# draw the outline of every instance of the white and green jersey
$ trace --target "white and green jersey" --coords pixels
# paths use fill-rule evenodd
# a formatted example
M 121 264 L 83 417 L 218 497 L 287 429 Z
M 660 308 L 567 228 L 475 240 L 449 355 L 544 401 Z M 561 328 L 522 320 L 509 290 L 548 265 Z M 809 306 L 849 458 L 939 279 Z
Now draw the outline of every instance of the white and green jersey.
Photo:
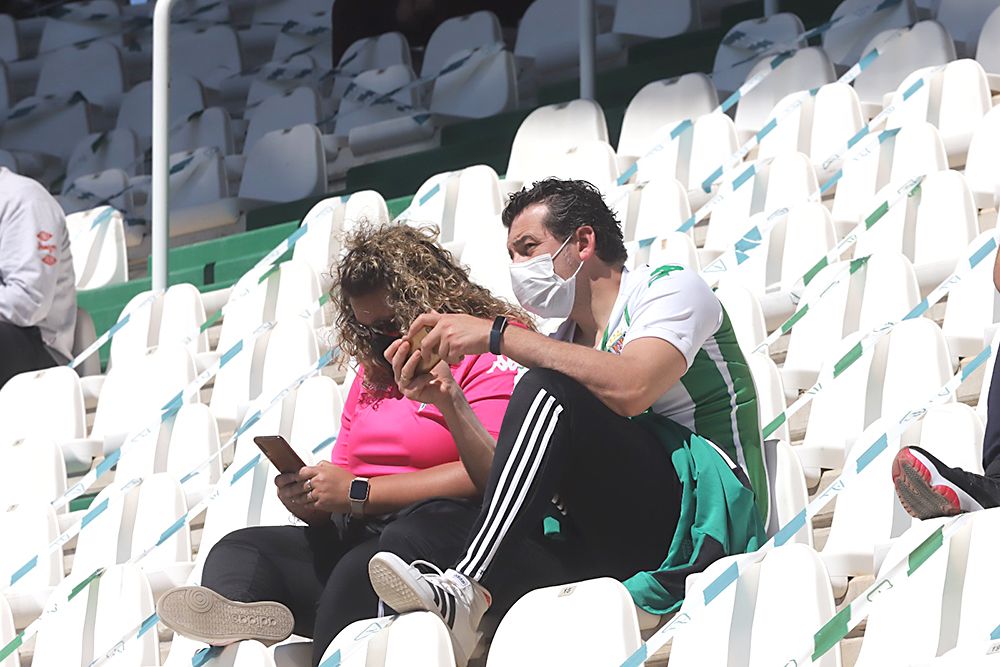
M 680 381 L 653 403 L 650 410 L 683 426 L 715 444 L 745 471 L 757 495 L 759 508 L 766 516 L 767 482 L 761 451 L 761 434 L 755 389 L 748 365 L 739 347 L 728 317 L 713 291 L 696 272 L 672 264 L 654 268 L 644 266 L 633 271 L 624 270 L 619 293 L 599 348 L 618 355 L 633 340 L 652 337 L 667 341 L 683 354 L 688 368 Z M 575 324 L 569 320 L 552 335 L 560 340 L 573 341 Z

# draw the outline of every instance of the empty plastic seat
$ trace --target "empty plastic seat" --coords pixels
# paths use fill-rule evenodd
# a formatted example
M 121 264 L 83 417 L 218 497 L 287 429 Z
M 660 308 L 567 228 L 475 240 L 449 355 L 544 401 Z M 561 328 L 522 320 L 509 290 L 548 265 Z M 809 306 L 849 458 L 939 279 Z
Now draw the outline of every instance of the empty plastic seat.
M 419 663 L 428 667 L 452 667 L 456 662 L 450 637 L 447 628 L 436 614 L 429 612 L 410 612 L 397 617 L 387 617 L 359 620 L 347 626 L 333 640 L 323 655 L 322 661 L 349 667 L 365 667 L 372 664 L 381 667 L 407 667 L 413 664 L 415 655 L 419 655 Z
M 89 438 L 61 442 L 69 473 L 85 471 L 89 468 L 93 457 L 112 452 L 120 446 L 128 435 L 144 427 L 158 426 L 162 407 L 195 378 L 195 368 L 190 353 L 178 344 L 170 345 L 163 344 L 128 363 L 111 368 L 102 386 Z M 154 427 L 152 434 L 154 439 L 158 430 Z M 145 440 L 139 446 L 149 444 Z
M 699 10 L 695 0 L 671 0 L 667 3 L 654 0 L 618 0 L 615 9 L 615 14 L 612 30 L 615 34 L 658 39 L 672 37 L 698 28 L 700 24 Z
M 94 580 L 72 599 L 61 605 L 60 611 L 41 627 L 37 636 L 32 664 L 38 667 L 83 667 L 113 648 L 122 637 L 135 632 L 146 619 L 154 613 L 154 598 L 148 582 L 140 569 L 133 565 L 122 565 L 109 568 L 99 578 Z M 157 632 L 146 632 L 124 644 L 120 651 L 103 664 L 121 667 L 128 665 L 159 665 Z M 72 582 L 68 580 L 53 593 L 68 598 Z
M 220 107 L 209 107 L 191 115 L 187 120 L 172 127 L 170 135 L 170 153 L 191 152 L 199 148 L 209 148 L 217 150 L 221 155 L 230 155 L 234 153 L 234 131 L 232 121 L 228 111 Z
M 989 15 L 982 24 L 981 38 L 979 39 L 975 54 L 975 58 L 988 73 L 995 74 L 1000 72 L 1000 41 L 996 38 L 1000 31 L 1000 7 L 996 7 Z
M 333 95 L 339 98 L 353 80 L 354 76 L 366 71 L 385 69 L 397 65 L 411 66 L 410 46 L 405 36 L 398 32 L 389 32 L 370 37 L 363 38 L 354 42 L 347 48 L 337 64 L 336 70 L 345 75 L 334 80 Z
M 514 137 L 506 172 L 506 179 L 523 182 L 526 186 L 534 181 L 550 175 L 554 157 L 562 155 L 571 148 L 585 142 L 594 140 L 607 142 L 609 140 L 606 122 L 602 108 L 594 101 L 581 99 L 537 108 L 524 119 Z
M 60 534 L 57 517 L 47 500 L 25 500 L 19 504 L 0 513 L 0 525 L 7 535 L 17 535 L 0 552 L 0 571 L 5 583 L 9 583 L 12 576 L 38 554 L 38 560 L 34 567 L 27 571 L 3 593 L 11 609 L 15 626 L 23 628 L 39 615 L 53 588 L 63 580 L 63 550 L 61 546 L 49 550 L 48 546 Z
M 636 194 L 638 199 L 634 216 L 621 221 L 625 240 L 643 240 L 655 237 L 664 237 L 676 231 L 691 215 L 691 209 L 684 186 L 675 179 L 667 177 L 648 181 Z
M 864 125 L 860 100 L 854 88 L 845 84 L 836 82 L 821 87 L 817 92 L 814 101 L 808 149 L 808 153 L 816 170 L 820 183 L 826 183 L 834 173 L 833 165 L 826 163 L 827 158 L 836 152 L 840 152 L 848 142 Z
M 244 152 L 249 152 L 259 139 L 267 133 L 276 130 L 282 130 L 305 124 L 315 125 L 321 120 L 320 99 L 315 89 L 304 85 L 284 93 L 264 99 L 255 111 L 249 123 L 244 144 Z
M 873 351 L 857 362 L 825 388 L 813 401 L 805 439 L 797 452 L 804 468 L 813 480 L 816 469 L 850 466 L 886 427 L 900 418 L 909 410 L 930 399 L 951 376 L 951 364 L 946 342 L 938 326 L 928 319 L 919 318 L 901 322 L 888 334 L 879 339 Z M 845 531 L 841 538 L 852 544 L 858 540 L 853 535 L 845 522 L 839 530 Z M 837 362 L 846 350 L 842 345 L 832 348 L 841 354 L 828 356 L 827 365 Z M 886 484 L 892 456 L 878 464 L 886 477 L 881 482 Z M 832 551 L 850 551 L 849 547 L 837 546 Z M 903 438 L 914 438 L 911 430 Z M 868 428 L 875 428 L 874 433 L 865 433 Z M 877 421 L 882 418 L 888 420 L 884 425 Z M 865 489 L 870 482 L 859 482 Z M 838 501 L 838 512 L 842 501 Z
M 38 371 L 20 374 L 10 379 L 0 390 L 0 444 L 10 444 L 20 439 L 36 437 L 57 442 L 84 436 L 86 431 L 84 400 L 79 376 L 66 365 Z M 40 412 L 39 406 L 45 406 L 44 413 Z
M 932 557 L 923 562 L 918 570 L 910 574 L 904 584 L 872 606 L 867 622 L 865 636 L 856 664 L 860 667 L 883 664 L 886 659 L 914 664 L 922 659 L 928 659 L 937 655 L 942 619 L 942 604 L 950 554 L 955 545 L 954 540 L 943 543 Z M 916 523 L 893 541 L 880 570 L 885 573 L 904 559 L 947 520 L 939 519 Z M 901 642 L 903 636 L 908 640 Z
M 884 96 L 895 91 L 911 73 L 922 68 L 943 65 L 955 59 L 955 48 L 950 36 L 940 24 L 933 21 L 921 21 L 909 28 L 891 29 L 876 35 L 866 47 L 866 53 L 876 48 L 885 46 L 878 58 L 855 79 L 854 87 L 862 102 L 875 108 L 882 107 Z
M 304 124 L 289 129 L 272 131 L 260 138 L 248 154 L 238 195 L 243 198 L 268 202 L 285 202 L 325 193 L 327 181 L 325 154 L 319 131 L 314 125 Z
M 118 45 L 122 44 L 121 25 L 118 20 L 121 14 L 121 9 L 118 3 L 113 0 L 88 0 L 81 2 L 65 3 L 62 7 L 70 12 L 62 17 L 47 17 L 45 21 L 38 46 L 38 54 L 45 54 L 60 48 L 76 44 L 82 41 L 98 38 Z
M 120 52 L 114 45 L 105 41 L 98 41 L 88 44 L 68 47 L 47 55 L 39 73 L 35 95 L 70 95 L 76 92 L 82 93 L 91 104 L 116 109 L 125 90 L 125 73 Z M 101 76 L 93 76 L 98 71 Z
M 129 322 L 116 333 L 111 342 L 110 361 L 112 366 L 128 364 L 145 356 L 150 348 L 160 345 L 183 345 L 192 355 L 207 351 L 207 333 L 199 331 L 206 318 L 205 308 L 199 292 L 193 285 L 182 283 L 169 288 L 149 306 L 138 308 L 149 296 L 151 292 L 142 292 L 133 297 L 123 310 L 120 319 L 129 316 Z
M 445 64 L 446 69 L 464 59 L 469 58 L 463 65 L 436 78 L 433 84 L 430 100 L 430 111 L 442 122 L 451 118 L 485 118 L 516 108 L 518 104 L 518 93 L 515 62 L 511 53 L 506 51 L 493 52 L 487 51 L 473 53 L 467 50 L 455 53 Z
M 319 324 L 318 316 L 308 322 L 299 317 L 300 313 L 315 302 L 320 297 L 318 278 L 308 265 L 293 260 L 284 263 L 268 279 L 256 286 L 251 294 L 227 308 L 215 356 L 224 353 L 264 322 L 275 321 L 289 326 L 282 328 L 277 326 L 268 334 L 261 335 L 253 349 L 247 349 L 232 359 L 217 375 L 210 406 L 219 423 L 221 435 L 227 436 L 235 430 L 250 402 L 259 396 L 263 388 L 262 369 L 271 340 L 282 341 L 286 334 L 274 335 L 281 328 L 297 332 L 295 327 L 300 324 L 311 329 Z M 308 336 L 300 332 L 291 340 L 302 349 L 288 351 L 296 366 L 303 366 L 319 357 L 314 336 L 311 330 Z
M 712 211 L 704 244 L 706 250 L 719 251 L 727 250 L 750 229 L 751 223 L 747 220 L 752 214 L 763 213 L 767 216 L 782 208 L 790 208 L 807 202 L 818 194 L 819 188 L 814 169 L 808 157 L 800 153 L 785 153 L 767 162 L 758 164 L 752 176 L 737 189 L 727 194 L 727 198 Z
M 66 470 L 61 451 L 53 440 L 39 437 L 29 437 L 0 445 L 0 451 L 5 463 L 0 472 L 0 512 L 22 503 L 48 503 L 63 495 L 67 486 Z M 60 508 L 59 514 L 65 514 L 65 508 Z M 25 471 L 32 471 L 29 476 Z
M 490 648 L 487 664 L 491 667 L 523 665 L 529 662 L 576 664 L 620 664 L 638 648 L 641 642 L 634 601 L 627 590 L 618 580 L 601 578 L 565 585 L 537 589 L 521 597 L 507 613 L 498 627 Z M 574 641 L 581 631 L 589 638 L 587 642 Z
M 752 349 L 744 352 L 755 385 L 761 426 L 766 426 L 785 409 L 785 395 L 780 373 L 777 367 L 766 352 L 755 353 Z M 790 441 L 788 426 L 786 421 L 770 436 L 786 443 Z
M 171 72 L 185 74 L 193 77 L 206 86 L 212 88 L 220 88 L 225 80 L 242 72 L 243 68 L 239 39 L 235 30 L 227 25 L 215 25 L 208 27 L 191 29 L 175 29 L 171 36 L 170 60 Z
M 967 59 L 949 63 L 943 70 L 933 74 L 929 85 L 912 97 L 903 105 L 902 98 L 918 76 L 931 76 L 926 70 L 919 70 L 907 77 L 893 96 L 893 103 L 901 108 L 887 119 L 887 128 L 899 127 L 928 120 L 938 129 L 951 165 L 964 165 L 970 142 L 976 127 L 992 106 L 990 91 L 985 72 L 975 60 Z
M 910 262 L 901 254 L 882 252 L 872 256 L 864 268 L 847 277 L 842 278 L 836 286 L 828 288 L 837 273 L 844 270 L 843 264 L 836 263 L 820 271 L 803 291 L 800 306 L 809 305 L 809 313 L 796 323 L 790 334 L 786 359 L 782 370 L 785 386 L 790 391 L 808 388 L 816 381 L 821 364 L 829 357 L 833 348 L 849 334 L 858 331 L 864 333 L 887 321 L 897 321 L 919 302 L 919 292 L 915 273 Z
M 816 201 L 792 206 L 788 214 L 777 221 L 770 231 L 765 233 L 761 247 L 747 254 L 746 261 L 731 270 L 743 285 L 761 298 L 771 292 L 789 292 L 813 265 L 833 247 L 836 241 L 832 219 L 826 207 Z M 764 213 L 756 215 L 754 220 L 764 223 Z
M 453 230 L 449 236 L 446 224 L 442 230 L 442 239 L 446 240 L 450 238 L 456 241 L 464 241 L 477 234 L 482 224 L 491 225 L 502 212 L 506 199 L 501 193 L 499 180 L 495 171 L 487 165 L 475 165 L 459 171 L 457 183 L 458 190 L 455 198 Z
M 533 70 L 539 82 L 549 82 L 574 76 L 578 70 L 579 58 L 579 30 L 565 30 L 568 25 L 578 25 L 581 8 L 578 4 L 566 3 L 559 0 L 536 0 L 528 6 L 519 23 L 514 52 L 517 57 L 530 59 Z M 597 34 L 595 55 L 598 67 L 624 65 L 626 53 L 618 36 L 613 34 Z
M 31 96 L 17 103 L 10 113 L 19 115 L 0 124 L 0 145 L 10 151 L 22 151 L 36 152 L 55 157 L 64 162 L 68 159 L 78 142 L 93 131 L 86 102 L 76 96 L 67 103 L 56 100 L 46 100 Z
M 844 162 L 842 178 L 838 182 L 831 211 L 835 223 L 856 223 L 870 215 L 884 201 L 876 196 L 880 189 L 892 185 L 891 192 L 895 192 L 912 178 L 947 169 L 948 163 L 943 142 L 936 128 L 929 123 L 915 123 L 903 127 L 893 136 L 887 138 L 878 146 L 861 151 Z
M 117 493 L 117 487 L 109 486 L 96 496 L 95 503 L 108 502 L 107 508 L 89 523 L 78 536 L 71 577 L 79 580 L 99 568 L 122 564 L 137 556 L 157 543 L 164 530 L 187 511 L 183 490 L 177 479 L 170 475 L 161 473 L 144 476 L 141 483 L 124 494 Z M 159 594 L 174 585 L 182 584 L 190 570 L 191 552 L 190 527 L 186 524 L 139 561 L 139 565 L 146 574 L 154 593 Z M 133 478 L 123 476 L 122 482 Z
M 860 237 L 855 247 L 855 257 L 867 255 L 877 251 L 886 250 L 903 253 L 913 262 L 921 292 L 928 293 L 951 273 L 957 261 L 963 258 L 969 245 L 977 234 L 977 213 L 971 193 L 960 172 L 946 170 L 930 174 L 922 182 L 919 192 L 905 202 L 894 207 L 865 234 Z M 893 186 L 888 186 L 876 200 L 892 194 Z
M 756 297 L 736 280 L 727 280 L 722 282 L 716 290 L 716 295 L 722 303 L 732 325 L 741 349 L 745 355 L 749 355 L 763 340 L 766 335 L 763 313 Z
M 959 55 L 966 57 L 972 57 L 976 52 L 977 45 L 980 40 L 980 34 L 988 18 L 999 7 L 994 0 L 941 0 L 937 9 L 936 18 L 954 39 Z
M 5 645 L 15 639 L 16 631 L 12 614 L 8 604 L 5 599 L 0 598 L 0 645 Z M 19 653 L 15 651 L 0 661 L 0 667 L 20 667 L 21 663 Z
M 126 92 L 122 98 L 116 123 L 117 127 L 131 129 L 139 139 L 144 148 L 150 147 L 152 134 L 152 81 L 145 81 L 137 84 Z M 192 114 L 206 107 L 202 85 L 195 77 L 172 70 L 170 86 L 170 123 L 172 128 L 181 123 Z
M 416 88 L 407 85 L 415 79 L 414 73 L 408 64 L 397 64 L 375 70 L 368 70 L 357 75 L 352 81 L 356 88 L 356 94 L 345 93 L 337 113 L 334 132 L 338 136 L 347 137 L 353 129 L 382 121 L 394 119 L 407 115 L 410 111 L 401 111 L 396 107 L 411 108 L 417 106 L 418 100 Z M 361 95 L 370 95 L 371 92 L 379 95 L 374 100 L 362 99 Z
M 996 538 L 1000 513 L 996 509 L 974 513 L 970 526 L 962 528 L 932 554 L 915 573 L 911 573 L 902 587 L 872 608 L 857 665 L 861 667 L 882 664 L 887 660 L 907 660 L 908 664 L 977 665 L 987 663 L 986 641 L 995 627 L 989 605 L 997 593 L 996 583 L 990 575 L 992 570 L 991 555 L 997 547 Z M 884 571 L 904 560 L 947 520 L 942 519 L 918 523 L 894 542 L 883 564 Z M 958 653 L 956 661 L 933 661 L 934 656 Z
M 859 61 L 870 49 L 870 41 L 881 32 L 912 25 L 917 18 L 917 14 L 913 0 L 904 0 L 900 3 L 883 9 L 860 20 L 846 22 L 840 26 L 836 26 L 824 33 L 822 39 L 823 47 L 835 64 L 850 66 Z M 871 5 L 865 0 L 844 0 L 833 13 L 831 19 L 842 17 L 852 12 L 863 10 Z
M 511 303 L 517 303 L 511 284 L 509 272 L 510 258 L 506 250 L 507 229 L 503 227 L 499 215 L 490 219 L 480 221 L 477 233 L 466 238 L 459 260 L 462 265 L 468 268 L 470 280 L 486 288 L 496 296 L 505 299 Z
M 91 289 L 126 282 L 128 278 L 127 252 L 125 244 L 123 215 L 111 207 L 101 207 L 88 211 L 66 216 L 66 223 L 70 239 L 77 290 Z
M 761 129 L 767 121 L 767 117 L 773 107 L 780 99 L 793 92 L 813 89 L 835 81 L 835 76 L 832 63 L 822 49 L 815 47 L 808 47 L 795 52 L 792 56 L 783 62 L 755 88 L 741 98 L 736 110 L 735 123 L 740 140 L 744 141 Z M 772 57 L 757 63 L 748 75 L 747 79 L 769 68 Z
M 107 204 L 121 211 L 135 211 L 135 191 L 131 188 L 129 176 L 121 169 L 113 168 L 80 176 L 64 183 L 63 192 L 55 198 L 67 214 L 85 211 L 98 205 Z
M 771 59 L 765 56 L 758 55 L 758 51 L 747 47 L 753 44 L 768 41 L 778 45 L 795 46 L 799 35 L 804 32 L 804 26 L 798 16 L 789 12 L 780 12 L 772 15 L 743 21 L 730 28 L 720 43 L 714 61 L 712 79 L 719 90 L 727 92 L 735 91 L 744 81 L 756 62 L 762 58 Z
M 614 150 L 608 142 L 596 140 L 584 142 L 567 150 L 560 158 L 552 161 L 550 175 L 557 178 L 576 180 L 583 180 L 591 183 L 604 193 L 609 193 L 614 187 L 619 174 Z
M 994 286 L 992 268 L 997 250 L 992 250 L 962 280 L 952 288 L 948 295 L 943 326 L 952 353 L 961 358 L 977 354 L 982 347 L 986 330 L 1000 320 L 1000 295 Z M 975 248 L 981 248 L 996 232 L 992 230 L 979 235 L 971 245 Z M 962 257 L 954 267 L 956 271 L 969 269 L 968 258 Z
M 503 40 L 499 21 L 494 13 L 489 11 L 480 11 L 470 14 L 448 19 L 439 24 L 431 35 L 424 51 L 420 73 L 421 77 L 438 75 L 455 53 L 477 47 L 484 47 L 491 44 L 502 44 Z
M 662 149 L 640 159 L 637 164 L 639 183 L 655 178 L 674 178 L 687 188 L 690 205 L 695 209 L 705 204 L 718 188 L 718 184 L 706 191 L 702 186 L 719 166 L 727 161 L 739 146 L 734 122 L 727 115 L 720 113 L 711 113 L 696 118 L 692 130 L 684 132 L 679 138 L 672 140 L 670 136 L 677 123 L 670 123 L 660 128 L 652 137 L 649 143 L 639 154 L 643 155 L 657 145 L 662 145 Z M 743 169 L 743 165 L 738 165 L 718 179 L 722 182 L 733 177 Z
M 66 165 L 66 178 L 68 182 L 80 176 L 103 171 L 110 168 L 118 168 L 133 176 L 141 165 L 142 150 L 137 137 L 130 129 L 118 128 L 104 133 L 95 133 L 83 138 L 76 146 Z
M 634 95 L 625 111 L 617 151 L 619 156 L 634 158 L 641 156 L 648 150 L 655 134 L 663 126 L 686 119 L 693 119 L 711 112 L 718 104 L 718 97 L 712 81 L 702 73 L 688 73 L 676 79 L 665 79 L 649 83 Z
M 931 407 L 920 423 L 920 435 L 917 444 L 951 466 L 978 474 L 983 474 L 983 450 L 984 424 L 973 408 L 963 403 L 949 403 Z
M 769 126 L 774 122 L 773 128 L 758 142 L 757 159 L 766 159 L 785 152 L 801 152 L 809 155 L 809 136 L 813 123 L 814 97 L 809 91 L 803 90 L 785 96 L 776 103 L 769 115 L 765 126 Z M 799 107 L 790 113 L 785 113 L 786 109 L 797 103 Z
M 0 14 L 0 62 L 9 62 L 17 60 L 21 58 L 21 51 L 16 22 L 13 17 L 6 14 Z
M 977 208 L 989 209 L 997 207 L 1000 200 L 1000 153 L 996 150 L 1000 137 L 1000 112 L 992 110 L 983 117 L 971 138 L 964 172 L 967 183 L 972 191 Z
M 835 614 L 835 607 L 829 578 L 822 560 L 808 545 L 789 544 L 770 551 L 759 564 L 754 564 L 738 583 L 730 586 L 709 604 L 705 605 L 705 588 L 732 563 L 732 558 L 719 561 L 696 578 L 680 610 L 689 612 L 693 619 L 675 639 L 671 651 L 671 664 L 675 667 L 728 664 L 730 657 L 740 659 L 752 667 L 785 663 L 798 657 L 794 653 L 803 646 L 810 646 L 813 633 Z M 840 665 L 840 646 L 836 645 L 814 663 L 831 667 Z

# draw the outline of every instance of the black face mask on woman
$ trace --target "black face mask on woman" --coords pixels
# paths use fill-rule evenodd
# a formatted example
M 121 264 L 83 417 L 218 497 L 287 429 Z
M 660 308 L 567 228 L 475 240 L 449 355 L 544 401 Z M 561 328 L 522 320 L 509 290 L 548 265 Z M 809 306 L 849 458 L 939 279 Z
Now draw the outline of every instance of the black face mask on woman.
M 392 364 L 386 360 L 384 354 L 390 345 L 401 338 L 401 334 L 392 334 L 374 333 L 372 336 L 372 347 L 374 355 L 374 361 L 391 374 L 393 373 Z

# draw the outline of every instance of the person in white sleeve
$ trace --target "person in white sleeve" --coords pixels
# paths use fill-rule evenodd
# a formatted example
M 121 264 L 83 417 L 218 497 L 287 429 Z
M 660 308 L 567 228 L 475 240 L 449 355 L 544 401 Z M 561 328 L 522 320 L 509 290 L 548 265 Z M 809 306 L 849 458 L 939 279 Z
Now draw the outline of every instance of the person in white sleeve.
M 0 387 L 17 374 L 64 364 L 70 360 L 76 319 L 76 291 L 69 236 L 63 211 L 53 197 L 37 182 L 0 166 Z

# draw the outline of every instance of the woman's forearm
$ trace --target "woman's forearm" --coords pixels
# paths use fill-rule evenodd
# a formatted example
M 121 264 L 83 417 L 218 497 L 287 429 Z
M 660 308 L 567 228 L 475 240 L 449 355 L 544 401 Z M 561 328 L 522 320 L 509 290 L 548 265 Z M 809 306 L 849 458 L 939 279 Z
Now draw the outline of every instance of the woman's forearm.
M 479 496 L 478 492 L 461 462 L 456 461 L 417 471 L 388 475 L 372 478 L 369 483 L 369 497 L 365 507 L 365 513 L 371 515 L 383 514 L 396 511 L 420 501 L 435 497 L 452 497 L 469 498 Z
M 468 476 L 480 494 L 485 492 L 496 445 L 494 437 L 488 432 L 472 409 L 461 390 L 457 390 L 449 404 L 440 408 L 457 446 L 463 464 Z

